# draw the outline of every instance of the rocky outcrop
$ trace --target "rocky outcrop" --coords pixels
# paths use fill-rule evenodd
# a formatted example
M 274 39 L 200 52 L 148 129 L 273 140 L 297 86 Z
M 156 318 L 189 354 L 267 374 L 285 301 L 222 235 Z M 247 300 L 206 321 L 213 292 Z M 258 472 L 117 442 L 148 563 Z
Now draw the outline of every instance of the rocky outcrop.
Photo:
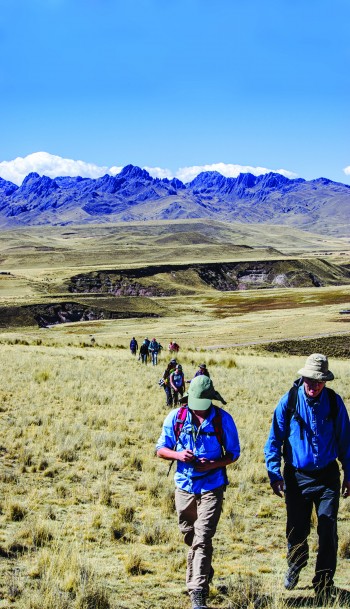
M 145 285 L 135 280 L 135 271 L 128 272 L 120 271 L 100 271 L 84 274 L 80 274 L 71 278 L 68 290 L 74 293 L 87 293 L 112 294 L 116 296 L 151 297 L 155 297 L 170 296 L 176 294 L 176 290 L 164 287 L 151 285 Z M 142 270 L 140 270 L 139 276 L 143 276 Z M 139 273 L 136 272 L 136 278 Z M 148 276 L 152 276 L 151 272 Z

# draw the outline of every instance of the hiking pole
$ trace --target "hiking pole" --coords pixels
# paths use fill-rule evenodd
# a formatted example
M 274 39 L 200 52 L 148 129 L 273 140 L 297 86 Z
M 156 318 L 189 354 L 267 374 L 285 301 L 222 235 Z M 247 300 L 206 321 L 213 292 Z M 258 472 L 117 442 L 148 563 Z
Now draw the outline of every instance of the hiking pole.
M 167 476 L 168 477 L 170 473 L 170 472 L 175 460 L 173 459 L 170 464 L 168 469 Z M 173 450 L 176 451 L 178 445 L 180 442 L 183 447 L 183 445 L 180 439 L 177 440 L 179 441 L 177 441 Z
M 170 464 L 168 469 L 167 476 L 168 477 L 170 473 L 170 472 L 175 460 L 173 459 Z

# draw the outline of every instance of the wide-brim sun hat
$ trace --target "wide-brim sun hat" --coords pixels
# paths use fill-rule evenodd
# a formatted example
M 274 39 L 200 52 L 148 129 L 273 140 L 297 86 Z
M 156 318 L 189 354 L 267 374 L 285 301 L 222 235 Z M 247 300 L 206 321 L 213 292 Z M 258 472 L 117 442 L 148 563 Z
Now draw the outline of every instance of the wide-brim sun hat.
M 328 364 L 328 360 L 327 356 L 318 353 L 314 353 L 309 356 L 306 361 L 305 366 L 297 372 L 303 377 L 308 378 L 322 382 L 330 381 L 334 379 L 334 375 L 329 369 Z
M 187 399 L 188 407 L 193 410 L 208 410 L 213 400 L 215 400 L 225 403 L 219 392 L 216 391 L 210 378 L 204 375 L 195 377 L 192 381 L 188 390 L 181 400 L 181 403 Z

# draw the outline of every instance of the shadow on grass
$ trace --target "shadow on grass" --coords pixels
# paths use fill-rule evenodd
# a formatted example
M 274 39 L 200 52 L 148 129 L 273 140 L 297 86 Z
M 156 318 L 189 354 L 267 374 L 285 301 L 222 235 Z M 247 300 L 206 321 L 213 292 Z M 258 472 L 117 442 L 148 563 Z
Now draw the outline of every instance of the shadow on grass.
M 281 607 L 290 608 L 306 607 L 323 608 L 327 607 L 331 608 L 346 607 L 350 607 L 350 591 L 340 588 L 334 588 L 331 598 L 318 598 L 313 595 L 300 595 L 287 598 L 281 598 Z M 255 599 L 253 604 L 255 609 L 267 609 L 270 607 L 274 607 L 276 599 L 269 595 L 263 595 Z

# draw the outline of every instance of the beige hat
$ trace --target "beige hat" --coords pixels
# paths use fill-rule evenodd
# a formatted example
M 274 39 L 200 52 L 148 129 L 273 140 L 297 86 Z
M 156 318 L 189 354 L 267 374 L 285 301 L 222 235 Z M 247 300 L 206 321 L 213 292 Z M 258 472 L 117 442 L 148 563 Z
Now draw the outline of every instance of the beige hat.
M 315 353 L 310 355 L 307 359 L 304 367 L 297 372 L 304 377 L 324 382 L 333 380 L 334 376 L 332 372 L 328 369 L 328 357 L 322 354 Z

